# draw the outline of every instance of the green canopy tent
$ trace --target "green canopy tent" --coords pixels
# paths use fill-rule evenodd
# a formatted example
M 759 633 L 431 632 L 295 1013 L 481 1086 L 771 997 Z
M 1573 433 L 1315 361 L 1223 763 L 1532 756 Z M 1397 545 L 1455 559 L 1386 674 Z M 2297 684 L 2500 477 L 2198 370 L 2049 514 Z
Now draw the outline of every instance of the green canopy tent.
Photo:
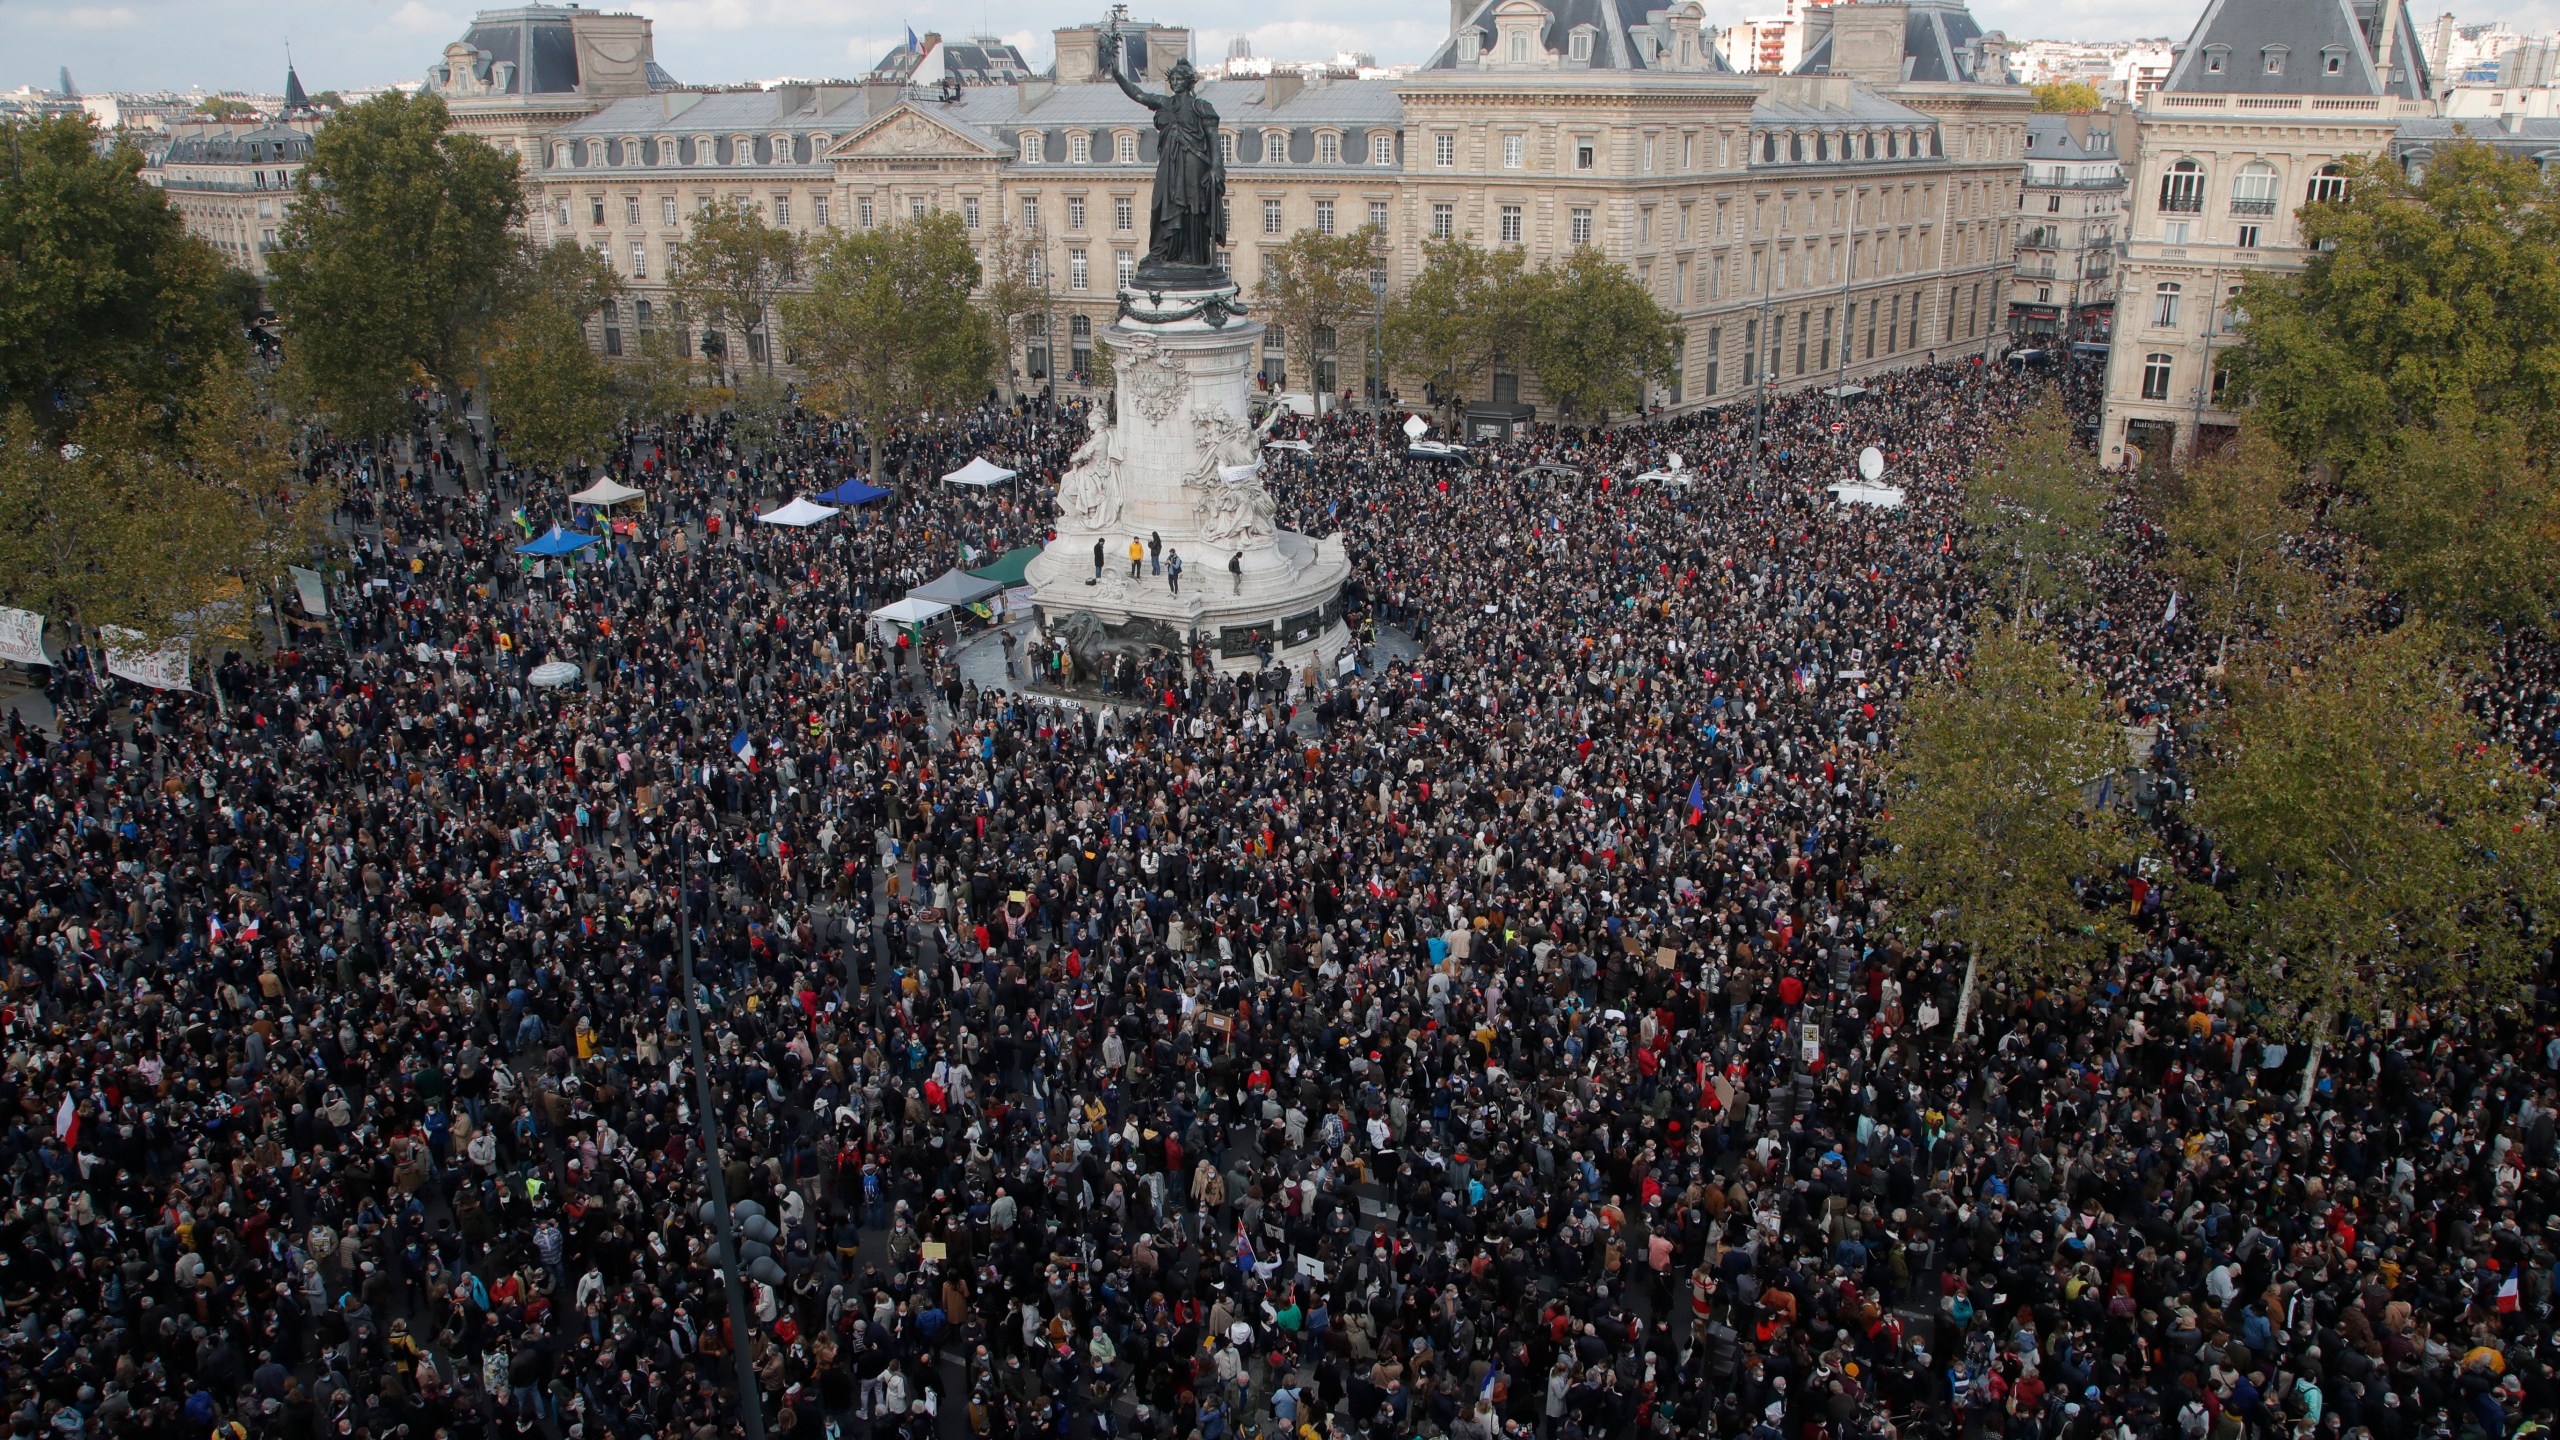
M 1041 553 L 1041 546 L 1024 546 L 1010 550 L 991 564 L 968 572 L 975 577 L 1009 588 L 1025 585 L 1027 565 Z

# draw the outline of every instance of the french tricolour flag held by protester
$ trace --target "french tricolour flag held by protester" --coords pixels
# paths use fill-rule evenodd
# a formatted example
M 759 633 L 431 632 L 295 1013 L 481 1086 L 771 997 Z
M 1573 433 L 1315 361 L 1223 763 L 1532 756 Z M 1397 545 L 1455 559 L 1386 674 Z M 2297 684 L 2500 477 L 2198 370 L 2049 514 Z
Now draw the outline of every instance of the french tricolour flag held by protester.
M 737 757 L 750 765 L 754 763 L 757 753 L 757 748 L 749 737 L 745 728 L 742 724 L 733 737 L 730 747 Z
M 56 1138 L 67 1148 L 76 1148 L 79 1125 L 79 1114 L 73 1098 L 67 1093 L 58 1108 L 55 1120 Z
M 1702 780 L 1693 777 L 1693 782 L 1688 798 L 1688 824 L 1694 826 L 1700 823 L 1703 818 L 1703 801 Z

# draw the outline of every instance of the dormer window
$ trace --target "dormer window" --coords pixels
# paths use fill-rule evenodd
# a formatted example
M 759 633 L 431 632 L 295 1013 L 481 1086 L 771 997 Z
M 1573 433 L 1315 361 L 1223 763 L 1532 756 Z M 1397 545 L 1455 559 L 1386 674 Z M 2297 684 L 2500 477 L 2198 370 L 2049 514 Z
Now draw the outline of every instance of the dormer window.
M 643 153 L 642 142 L 636 137 L 625 139 L 622 146 L 623 164 L 636 166 L 642 163 Z
M 791 137 L 787 134 L 774 134 L 771 138 L 771 147 L 772 163 L 779 165 L 787 165 L 793 163 L 793 143 Z
M 1587 27 L 1576 27 L 1568 38 L 1568 55 L 1573 61 L 1586 63 L 1591 59 L 1593 32 Z
M 2229 52 L 2227 47 L 2217 45 L 2207 47 L 2205 51 L 2205 65 L 2207 73 L 2214 74 L 2225 73 Z
M 2322 52 L 2323 62 L 2323 73 L 2329 75 L 2338 75 L 2343 74 L 2344 52 L 2340 47 L 2324 47 Z
M 2269 46 L 2262 50 L 2262 73 L 2269 76 L 2279 76 L 2284 73 L 2287 48 L 2282 46 Z
M 1135 132 L 1117 132 L 1114 137 L 1114 154 L 1116 162 L 1122 164 L 1135 164 L 1138 159 L 1138 138 Z
M 1025 164 L 1039 164 L 1043 157 L 1043 140 L 1040 132 L 1028 130 L 1021 132 L 1019 141 L 1021 162 Z
M 657 144 L 657 164 L 664 166 L 673 166 L 677 161 L 677 143 L 672 137 L 661 137 Z
M 1509 63 L 1516 65 L 1526 65 L 1529 59 L 1527 37 L 1523 34 L 1514 33 L 1509 40 Z
M 731 164 L 748 165 L 754 163 L 754 143 L 752 137 L 744 135 L 732 136 Z
M 1068 138 L 1068 161 L 1072 164 L 1085 164 L 1090 162 L 1091 158 L 1089 137 L 1082 133 L 1071 133 Z
M 1287 132 L 1280 130 L 1270 130 L 1263 133 L 1263 163 L 1276 165 L 1287 163 Z
M 552 162 L 554 168 L 570 168 L 573 164 L 573 146 L 563 144 L 552 147 Z
M 1317 134 L 1317 163 L 1327 165 L 1337 165 L 1341 163 L 1341 137 L 1335 132 L 1328 131 Z
M 1480 63 L 1482 35 L 1479 31 L 1469 28 L 1461 33 L 1458 39 L 1458 58 L 1461 63 L 1468 64 Z

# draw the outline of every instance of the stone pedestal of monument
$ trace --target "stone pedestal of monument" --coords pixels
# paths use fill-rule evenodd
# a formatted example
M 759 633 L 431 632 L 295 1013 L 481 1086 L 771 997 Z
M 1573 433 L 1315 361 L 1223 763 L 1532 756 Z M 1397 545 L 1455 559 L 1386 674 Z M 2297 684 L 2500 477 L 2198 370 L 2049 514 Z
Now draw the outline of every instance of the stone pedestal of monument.
M 1261 474 L 1263 436 L 1249 418 L 1249 397 L 1265 328 L 1245 315 L 1233 282 L 1218 268 L 1182 267 L 1141 273 L 1121 294 L 1121 317 L 1103 331 L 1114 361 L 1116 415 L 1100 415 L 1059 486 L 1057 533 L 1026 570 L 1040 625 L 1072 643 L 1202 644 L 1222 669 L 1253 669 L 1264 638 L 1288 664 L 1335 653 L 1348 639 L 1339 599 L 1350 568 L 1339 535 L 1322 540 L 1279 529 Z M 1150 535 L 1161 536 L 1163 553 L 1184 561 L 1179 594 L 1147 563 L 1131 578 L 1128 552 L 1133 539 L 1144 547 Z M 1094 558 L 1097 540 L 1104 556 L 1098 580 Z

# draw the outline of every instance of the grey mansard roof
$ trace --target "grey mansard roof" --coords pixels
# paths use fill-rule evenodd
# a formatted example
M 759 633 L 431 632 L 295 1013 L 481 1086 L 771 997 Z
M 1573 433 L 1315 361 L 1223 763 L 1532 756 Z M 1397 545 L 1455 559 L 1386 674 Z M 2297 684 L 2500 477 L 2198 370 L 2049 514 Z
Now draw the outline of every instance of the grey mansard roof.
M 1589 24 L 1597 34 L 1588 63 L 1573 62 L 1577 68 L 1624 71 L 1660 68 L 1658 57 L 1670 52 L 1674 44 L 1669 6 L 1645 7 L 1640 0 L 1533 0 L 1549 13 L 1540 38 L 1547 49 L 1560 55 L 1568 52 L 1568 37 L 1575 28 Z M 1461 69 L 1458 53 L 1458 33 L 1471 28 L 1480 35 L 1481 53 L 1492 54 L 1496 31 L 1492 12 L 1504 0 L 1479 0 L 1466 19 L 1421 66 L 1425 70 Z M 1712 44 L 1712 31 L 1702 32 L 1706 53 L 1702 73 L 1732 73 Z
M 2162 87 L 2166 93 L 2375 97 L 2386 91 L 2376 60 L 2386 3 L 2398 8 L 2389 93 L 2404 99 L 2423 100 L 2430 95 L 2430 81 L 2416 29 L 2401 0 L 2211 0 Z
M 1984 32 L 1961 0 L 1905 0 L 1904 82 L 1955 83 L 2004 83 L 2005 76 L 1977 77 L 1978 44 Z M 1820 35 L 1811 38 L 1795 74 L 1828 74 L 1831 61 L 1832 37 L 1826 26 Z

